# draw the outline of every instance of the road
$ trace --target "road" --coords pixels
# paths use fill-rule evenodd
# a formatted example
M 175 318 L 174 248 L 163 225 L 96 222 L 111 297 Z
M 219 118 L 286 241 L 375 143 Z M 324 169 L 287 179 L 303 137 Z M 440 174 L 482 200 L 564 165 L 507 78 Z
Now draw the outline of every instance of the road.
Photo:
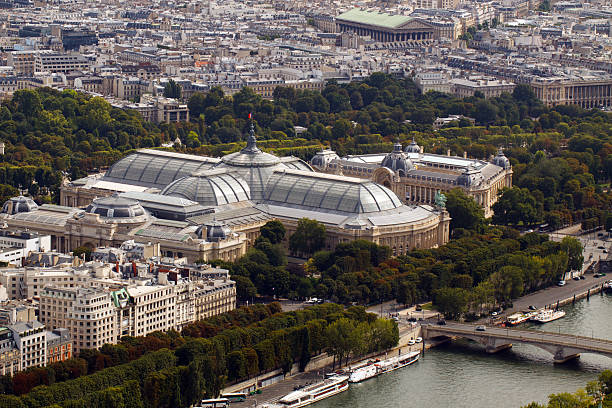
M 559 301 L 573 297 L 573 296 L 599 286 L 604 283 L 605 277 L 596 278 L 591 274 L 586 274 L 584 280 L 576 281 L 569 279 L 564 287 L 555 286 L 526 295 L 513 301 L 513 307 L 505 311 L 504 314 L 511 314 L 517 311 L 522 311 L 527 310 L 530 305 L 532 305 L 539 309 L 548 305 L 554 305 Z

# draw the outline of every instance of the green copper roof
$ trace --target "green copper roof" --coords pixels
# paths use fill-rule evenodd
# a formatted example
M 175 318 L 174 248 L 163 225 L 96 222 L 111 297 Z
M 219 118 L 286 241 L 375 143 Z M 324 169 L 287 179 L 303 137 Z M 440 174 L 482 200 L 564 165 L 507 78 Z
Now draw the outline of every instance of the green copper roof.
M 385 13 L 371 12 L 361 10 L 357 8 L 346 12 L 336 17 L 337 20 L 343 20 L 358 23 L 390 28 L 395 28 L 404 24 L 412 20 L 412 17 L 400 15 L 390 15 Z

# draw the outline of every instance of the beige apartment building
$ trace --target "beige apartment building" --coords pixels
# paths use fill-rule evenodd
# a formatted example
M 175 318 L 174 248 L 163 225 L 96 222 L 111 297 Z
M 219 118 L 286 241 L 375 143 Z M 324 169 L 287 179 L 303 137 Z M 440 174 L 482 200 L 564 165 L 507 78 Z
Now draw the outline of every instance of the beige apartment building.
M 15 74 L 20 75 L 33 75 L 35 71 L 35 67 L 36 51 L 14 51 L 7 54 L 7 65 L 14 67 Z
M 39 318 L 49 328 L 66 328 L 70 331 L 74 344 L 74 353 L 78 354 L 82 349 L 93 348 L 98 348 L 107 343 L 116 343 L 118 338 L 117 325 L 117 315 L 109 292 L 99 289 L 82 287 L 74 288 L 66 288 L 46 287 L 40 295 Z

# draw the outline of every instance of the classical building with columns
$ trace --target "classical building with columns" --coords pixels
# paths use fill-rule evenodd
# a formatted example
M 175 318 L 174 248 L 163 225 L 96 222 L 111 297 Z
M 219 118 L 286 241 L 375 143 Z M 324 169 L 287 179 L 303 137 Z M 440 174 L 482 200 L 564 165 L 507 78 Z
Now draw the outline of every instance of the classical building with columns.
M 353 32 L 361 36 L 370 36 L 374 41 L 383 42 L 401 42 L 435 40 L 437 29 L 427 21 L 417 18 L 400 15 L 391 15 L 384 13 L 370 12 L 357 9 L 352 9 L 336 17 L 336 22 L 337 32 Z
M 422 148 L 414 141 L 404 149 L 401 144 L 396 143 L 392 152 L 384 154 L 351 155 L 341 158 L 333 150 L 324 150 L 316 154 L 311 161 L 313 168 L 323 172 L 371 179 L 387 187 L 408 204 L 434 204 L 436 195 L 456 188 L 461 188 L 484 208 L 485 217 L 493 216 L 492 206 L 497 200 L 499 191 L 503 188 L 512 186 L 512 169 L 509 161 L 501 149 L 490 162 L 463 157 L 447 156 L 424 153 Z
M 61 206 L 45 204 L 39 207 L 30 198 L 18 197 L 9 201 L 0 215 L 0 221 L 10 227 L 42 232 L 51 235 L 53 249 L 66 252 L 79 247 L 117 246 L 126 240 L 159 244 L 163 256 L 187 257 L 189 261 L 221 259 L 232 261 L 242 256 L 259 235 L 260 226 L 275 218 L 284 224 L 289 236 L 296 230 L 299 220 L 305 218 L 317 220 L 326 226 L 325 248 L 332 249 L 339 243 L 362 239 L 389 246 L 395 254 L 404 254 L 413 248 L 432 248 L 448 242 L 450 217 L 443 207 L 433 205 L 432 201 L 415 201 L 407 205 L 387 186 L 364 177 L 353 177 L 317 172 L 309 164 L 295 157 L 278 157 L 258 149 L 253 128 L 245 148 L 217 159 L 150 149 L 140 150 L 119 160 L 104 174 L 76 180 L 63 186 L 61 192 Z

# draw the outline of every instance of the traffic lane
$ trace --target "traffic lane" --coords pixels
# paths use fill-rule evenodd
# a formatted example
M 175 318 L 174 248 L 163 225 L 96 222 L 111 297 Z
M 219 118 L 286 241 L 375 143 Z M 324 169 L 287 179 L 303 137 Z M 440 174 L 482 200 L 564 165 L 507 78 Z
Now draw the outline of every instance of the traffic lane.
M 586 279 L 577 281 L 571 279 L 567 281 L 565 286 L 554 286 L 532 293 L 526 295 L 518 299 L 513 302 L 513 307 L 508 310 L 516 311 L 526 310 L 531 305 L 540 308 L 547 305 L 556 304 L 556 302 L 564 300 L 597 287 L 601 285 L 606 281 L 604 277 L 596 278 L 592 275 L 584 275 Z M 509 313 L 507 309 L 505 313 Z

